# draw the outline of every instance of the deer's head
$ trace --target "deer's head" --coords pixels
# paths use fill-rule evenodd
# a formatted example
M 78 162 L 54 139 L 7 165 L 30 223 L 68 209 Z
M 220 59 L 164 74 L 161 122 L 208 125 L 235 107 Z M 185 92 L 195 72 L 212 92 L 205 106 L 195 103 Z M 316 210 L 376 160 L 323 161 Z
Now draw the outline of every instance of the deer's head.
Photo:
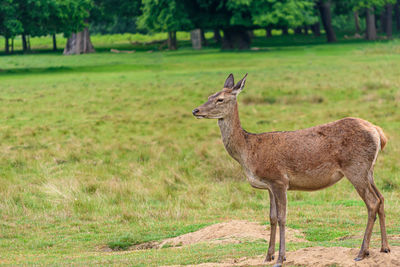
M 247 73 L 235 86 L 233 74 L 230 74 L 226 80 L 224 86 L 223 90 L 216 93 L 208 97 L 208 101 L 202 105 L 196 108 L 191 113 L 197 118 L 222 119 L 232 114 L 237 102 L 237 96 L 243 89 L 246 81 Z

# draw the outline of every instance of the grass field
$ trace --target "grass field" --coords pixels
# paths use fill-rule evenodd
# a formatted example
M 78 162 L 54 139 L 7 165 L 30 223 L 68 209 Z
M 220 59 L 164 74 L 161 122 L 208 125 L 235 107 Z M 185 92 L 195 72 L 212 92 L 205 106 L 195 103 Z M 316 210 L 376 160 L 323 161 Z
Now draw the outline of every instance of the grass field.
M 255 44 L 266 48 L 259 51 L 223 52 L 214 48 L 196 51 L 186 48 L 177 51 L 125 54 L 100 53 L 76 56 L 65 56 L 49 53 L 0 57 L 0 263 L 7 265 L 29 264 L 50 265 L 58 263 L 82 265 L 109 264 L 153 265 L 168 264 L 184 264 L 220 261 L 227 258 L 257 255 L 266 252 L 268 243 L 261 242 L 221 245 L 196 245 L 178 250 L 171 248 L 153 250 L 106 253 L 99 248 L 107 246 L 117 249 L 124 249 L 134 244 L 170 237 L 193 231 L 210 224 L 235 219 L 243 219 L 264 223 L 268 223 L 269 201 L 267 192 L 251 188 L 237 163 L 232 160 L 224 149 L 215 120 L 195 120 L 190 111 L 205 101 L 207 96 L 222 88 L 227 75 L 232 71 L 237 78 L 248 72 L 246 88 L 239 98 L 239 109 L 243 127 L 250 132 L 300 129 L 350 116 L 361 117 L 382 127 L 389 138 L 387 147 L 380 154 L 375 170 L 376 182 L 385 197 L 387 226 L 389 235 L 400 234 L 400 168 L 399 164 L 400 142 L 400 41 L 369 43 L 358 41 L 329 45 L 323 43 L 323 37 L 287 46 L 277 37 L 271 41 L 256 40 Z M 317 192 L 289 192 L 288 226 L 304 231 L 308 244 L 288 244 L 288 251 L 308 246 L 337 246 L 360 247 L 361 239 L 341 239 L 349 235 L 361 235 L 365 229 L 367 214 L 365 206 L 350 183 L 344 179 L 333 187 Z M 374 229 L 374 237 L 379 235 L 378 222 Z

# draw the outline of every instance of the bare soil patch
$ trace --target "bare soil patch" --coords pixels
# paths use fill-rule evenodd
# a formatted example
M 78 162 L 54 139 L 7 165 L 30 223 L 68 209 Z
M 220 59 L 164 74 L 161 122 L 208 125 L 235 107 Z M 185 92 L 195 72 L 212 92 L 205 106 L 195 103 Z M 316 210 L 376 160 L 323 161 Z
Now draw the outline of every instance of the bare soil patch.
M 370 249 L 370 256 L 363 260 L 358 262 L 354 261 L 360 249 L 356 248 L 332 247 L 309 247 L 286 253 L 287 260 L 283 264 L 287 266 L 314 266 L 318 267 L 339 266 L 358 266 L 362 267 L 377 266 L 400 266 L 400 247 L 392 247 L 391 253 L 380 253 L 378 248 L 374 248 Z M 189 266 L 204 267 L 214 266 L 217 267 L 240 266 L 272 266 L 275 262 L 264 263 L 265 255 L 261 255 L 253 258 L 244 258 L 228 260 L 221 263 L 204 263 L 196 265 L 191 265 Z
M 197 231 L 172 238 L 166 239 L 160 242 L 152 242 L 140 244 L 131 248 L 134 249 L 146 249 L 168 247 L 178 247 L 191 245 L 199 243 L 211 243 L 215 244 L 228 243 L 240 243 L 246 241 L 262 240 L 269 241 L 270 231 L 269 226 L 261 225 L 255 222 L 251 222 L 243 220 L 232 220 L 234 221 L 225 222 L 212 225 L 203 228 Z M 298 230 L 287 228 L 286 231 L 286 242 L 307 242 L 305 239 L 303 234 Z

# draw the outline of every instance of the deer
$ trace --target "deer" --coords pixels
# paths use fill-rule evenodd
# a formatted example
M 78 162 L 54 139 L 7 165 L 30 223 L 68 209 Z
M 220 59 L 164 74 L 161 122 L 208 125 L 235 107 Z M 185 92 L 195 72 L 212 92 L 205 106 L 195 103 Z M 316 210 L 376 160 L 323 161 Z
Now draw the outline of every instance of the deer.
M 237 98 L 245 85 L 247 74 L 235 85 L 233 74 L 229 74 L 222 90 L 208 97 L 208 101 L 193 110 L 192 114 L 197 118 L 217 119 L 225 148 L 229 155 L 241 165 L 247 179 L 251 186 L 257 189 L 268 190 L 270 199 L 270 238 L 265 263 L 274 260 L 275 249 L 276 229 L 279 224 L 279 254 L 274 267 L 280 267 L 286 259 L 285 254 L 285 230 L 287 207 L 287 190 L 313 191 L 323 189 L 333 185 L 344 177 L 350 181 L 366 205 L 368 212 L 367 224 L 360 251 L 354 261 L 362 260 L 369 255 L 369 245 L 376 216 L 378 213 L 381 236 L 381 252 L 390 253 L 390 248 L 388 242 L 385 223 L 384 198 L 375 184 L 373 170 L 379 152 L 387 144 L 387 139 L 382 129 L 363 119 L 349 117 L 309 128 L 292 131 L 265 132 L 256 134 L 245 131 L 241 126 L 239 116 Z

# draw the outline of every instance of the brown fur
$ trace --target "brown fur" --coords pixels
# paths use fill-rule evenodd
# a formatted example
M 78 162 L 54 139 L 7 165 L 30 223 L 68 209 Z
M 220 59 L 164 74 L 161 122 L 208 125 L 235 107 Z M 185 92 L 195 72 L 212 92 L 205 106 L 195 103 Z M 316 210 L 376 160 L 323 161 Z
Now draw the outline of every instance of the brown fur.
M 286 190 L 297 190 L 310 191 L 322 189 L 335 184 L 344 176 L 348 178 L 368 207 L 368 222 L 361 250 L 356 260 L 362 260 L 368 253 L 368 248 L 376 213 L 379 213 L 382 238 L 382 251 L 386 252 L 390 251 L 387 241 L 383 203 L 384 199 L 373 182 L 373 169 L 378 153 L 386 144 L 387 140 L 381 128 L 359 118 L 346 118 L 329 123 L 305 129 L 295 131 L 271 132 L 256 134 L 249 133 L 242 129 L 240 122 L 236 97 L 243 88 L 246 80 L 246 76 L 234 86 L 232 74 L 225 83 L 225 89 L 209 97 L 207 102 L 193 111 L 194 115 L 199 118 L 216 118 L 220 128 L 224 145 L 228 153 L 241 164 L 252 187 L 269 190 L 271 202 L 270 206 L 271 238 L 266 261 L 272 260 L 275 246 L 276 223 L 280 224 L 280 248 L 277 266 L 281 265 L 285 257 L 285 248 L 286 196 Z

